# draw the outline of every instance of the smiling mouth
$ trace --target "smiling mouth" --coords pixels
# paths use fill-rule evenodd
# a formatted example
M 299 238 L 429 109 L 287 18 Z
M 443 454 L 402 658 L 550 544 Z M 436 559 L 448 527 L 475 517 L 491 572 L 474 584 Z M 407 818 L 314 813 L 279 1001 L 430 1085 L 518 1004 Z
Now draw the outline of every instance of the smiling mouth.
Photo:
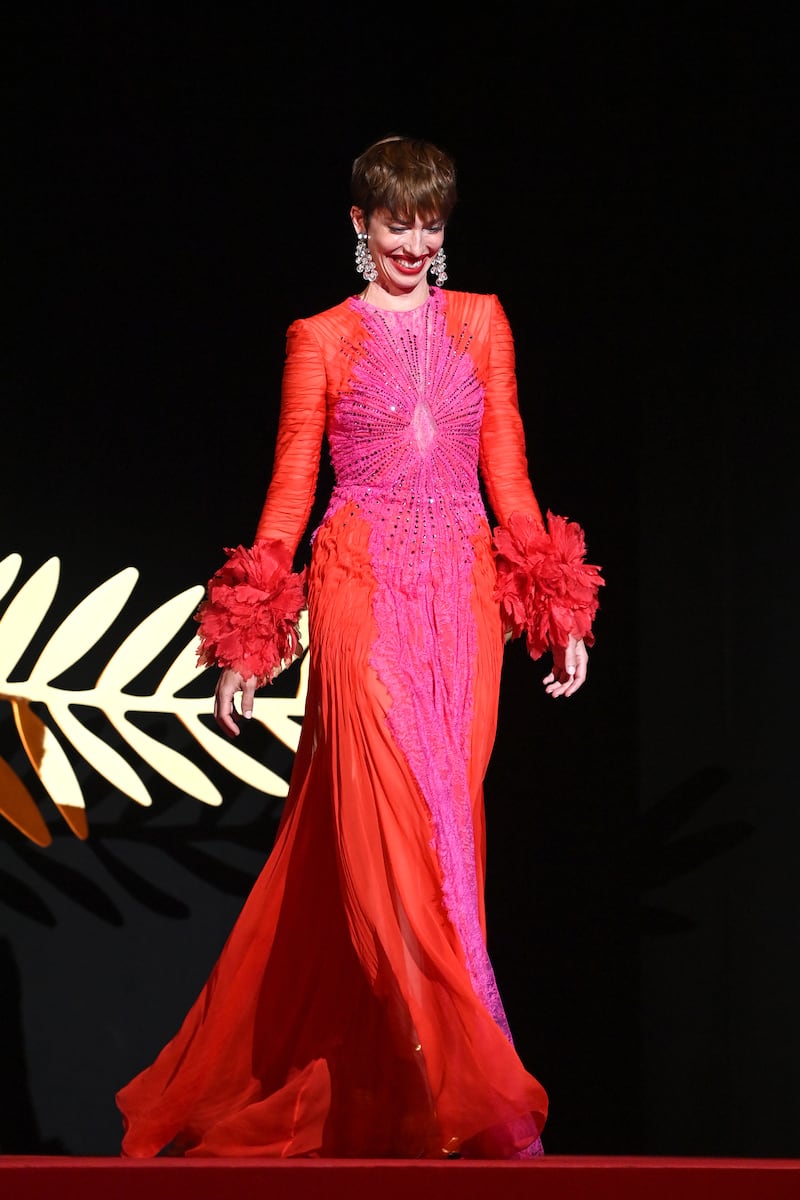
M 426 259 L 423 257 L 413 260 L 396 258 L 392 259 L 393 263 L 400 269 L 405 271 L 414 272 L 418 271 L 424 264 Z

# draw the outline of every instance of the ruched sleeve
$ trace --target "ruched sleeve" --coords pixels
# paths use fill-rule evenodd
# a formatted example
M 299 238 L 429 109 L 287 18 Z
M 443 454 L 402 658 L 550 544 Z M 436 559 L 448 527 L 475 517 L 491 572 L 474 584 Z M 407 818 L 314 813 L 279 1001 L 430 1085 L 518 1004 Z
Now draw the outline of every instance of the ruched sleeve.
M 302 649 L 299 638 L 299 619 L 306 600 L 307 571 L 293 572 L 293 557 L 310 518 L 318 475 L 326 409 L 326 375 L 324 357 L 308 321 L 294 321 L 287 333 L 287 350 L 282 383 L 281 408 L 273 471 L 252 547 L 226 548 L 227 560 L 208 583 L 206 595 L 195 616 L 200 626 L 198 656 L 200 665 L 230 667 L 246 678 L 256 675 L 260 685 L 267 682 Z
M 534 659 L 556 646 L 566 646 L 571 635 L 591 646 L 594 640 L 592 626 L 598 607 L 598 590 L 604 583 L 598 566 L 586 563 L 585 533 L 577 523 L 548 511 L 545 523 L 529 478 L 524 429 L 518 407 L 514 344 L 510 326 L 497 297 L 492 297 L 490 349 L 480 452 L 480 462 L 491 509 L 500 523 L 494 532 L 497 572 L 496 594 L 508 630 L 513 637 L 525 636 L 528 651 Z
M 497 297 L 491 296 L 491 303 L 489 356 L 480 444 L 480 465 L 490 507 L 500 524 L 506 524 L 512 511 L 526 513 L 543 526 L 542 516 L 529 476 L 524 429 L 519 410 L 513 338 L 508 320 Z
M 294 555 L 310 518 L 318 475 L 326 412 L 326 374 L 324 357 L 310 322 L 299 320 L 292 324 L 287 333 L 287 350 L 282 383 L 281 410 L 272 477 L 256 531 L 256 540 L 279 541 Z

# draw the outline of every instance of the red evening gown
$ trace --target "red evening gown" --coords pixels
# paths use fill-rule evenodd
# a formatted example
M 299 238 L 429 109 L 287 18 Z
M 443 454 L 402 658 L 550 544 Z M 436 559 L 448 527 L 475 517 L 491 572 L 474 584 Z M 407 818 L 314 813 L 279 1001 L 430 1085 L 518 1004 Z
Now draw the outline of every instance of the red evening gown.
M 484 902 L 485 836 L 483 782 L 494 740 L 504 637 L 493 542 L 478 480 L 501 527 L 522 515 L 535 531 L 544 527 L 529 479 L 516 393 L 513 340 L 496 297 L 432 290 L 424 305 L 407 312 L 384 311 L 356 298 L 290 326 L 274 472 L 254 546 L 281 546 L 291 565 L 310 518 L 323 437 L 329 448 L 336 482 L 325 517 L 313 534 L 308 578 L 310 670 L 305 719 L 274 847 L 197 1001 L 158 1058 L 118 1092 L 126 1155 L 402 1157 L 509 1157 L 539 1154 L 548 1098 L 515 1050 L 486 948 Z M 260 675 L 258 656 L 244 663 Z

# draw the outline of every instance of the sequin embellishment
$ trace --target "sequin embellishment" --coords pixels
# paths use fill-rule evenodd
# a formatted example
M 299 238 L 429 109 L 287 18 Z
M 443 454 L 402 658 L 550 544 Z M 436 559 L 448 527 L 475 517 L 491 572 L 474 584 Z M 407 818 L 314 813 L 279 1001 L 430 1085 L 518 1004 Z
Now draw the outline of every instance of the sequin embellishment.
M 327 516 L 349 503 L 370 523 L 370 553 L 377 586 L 373 605 L 378 634 L 372 653 L 372 664 L 391 696 L 389 725 L 415 776 L 432 818 L 433 843 L 441 868 L 444 905 L 459 936 L 475 992 L 510 1040 L 510 1033 L 481 930 L 467 764 L 477 637 L 471 599 L 474 538 L 486 516 L 478 482 L 478 453 L 484 394 L 470 355 L 470 335 L 447 333 L 443 295 L 434 290 L 423 307 L 407 312 L 389 312 L 353 300 L 362 316 L 364 339 L 358 346 L 345 347 L 353 362 L 348 389 L 338 397 L 331 417 L 329 440 L 336 483 Z

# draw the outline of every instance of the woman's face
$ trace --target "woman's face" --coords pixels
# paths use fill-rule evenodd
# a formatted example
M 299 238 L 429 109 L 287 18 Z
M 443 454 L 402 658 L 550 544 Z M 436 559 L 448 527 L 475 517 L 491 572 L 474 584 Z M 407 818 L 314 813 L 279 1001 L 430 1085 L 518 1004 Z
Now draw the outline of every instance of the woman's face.
M 410 223 L 394 217 L 387 209 L 374 210 L 366 227 L 362 210 L 353 207 L 350 214 L 357 232 L 366 230 L 368 234 L 368 247 L 378 273 L 377 283 L 393 295 L 407 295 L 426 286 L 426 273 L 431 261 L 443 244 L 445 223 L 441 220 L 424 220 L 419 215 Z

